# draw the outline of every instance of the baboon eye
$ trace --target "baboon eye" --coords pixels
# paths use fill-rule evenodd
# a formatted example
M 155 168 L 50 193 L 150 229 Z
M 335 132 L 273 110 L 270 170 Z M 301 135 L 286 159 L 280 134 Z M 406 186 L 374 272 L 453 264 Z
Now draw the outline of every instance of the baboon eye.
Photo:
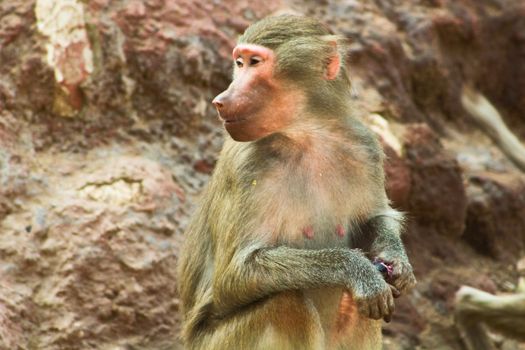
M 252 66 L 256 65 L 262 61 L 262 58 L 258 56 L 254 56 L 250 58 L 250 65 Z
M 242 68 L 243 66 L 243 59 L 240 57 L 235 60 L 235 65 L 236 63 L 237 67 Z

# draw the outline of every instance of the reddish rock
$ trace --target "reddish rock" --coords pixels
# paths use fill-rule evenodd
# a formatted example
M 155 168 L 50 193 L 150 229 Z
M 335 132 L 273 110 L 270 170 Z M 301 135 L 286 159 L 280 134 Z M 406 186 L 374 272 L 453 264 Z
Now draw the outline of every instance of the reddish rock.
M 141 1 L 133 1 L 128 4 L 124 10 L 125 17 L 126 16 L 132 18 L 138 19 L 139 18 L 144 18 L 146 14 L 146 8 L 143 2 Z
M 385 173 L 387 182 L 386 187 L 387 193 L 389 198 L 392 202 L 394 207 L 407 210 L 409 206 L 408 202 L 411 189 L 411 180 L 410 169 L 405 159 L 397 155 L 394 149 L 393 149 L 385 143 L 383 143 L 383 147 L 386 157 L 385 166 Z
M 519 258 L 525 248 L 525 177 L 520 175 L 496 174 L 488 172 L 470 176 L 467 189 L 468 197 L 468 209 L 466 221 L 465 240 L 481 253 L 506 261 L 512 262 Z
M 411 173 L 411 189 L 409 199 L 409 214 L 422 224 L 434 226 L 441 234 L 451 237 L 459 237 L 463 233 L 467 207 L 467 199 L 459 166 L 456 160 L 452 155 L 445 152 L 437 136 L 426 124 L 418 124 L 407 127 L 404 143 L 406 156 Z
M 9 45 L 13 41 L 14 41 L 19 34 L 24 30 L 24 25 L 23 20 L 18 16 L 13 14 L 2 18 L 3 24 L 0 28 L 0 48 L 5 45 Z
M 391 323 L 385 323 L 383 327 L 383 334 L 390 336 L 398 336 L 397 344 L 404 342 L 406 347 L 410 347 L 414 348 L 418 342 L 416 335 L 422 332 L 427 327 L 427 322 L 423 316 L 418 310 L 417 304 L 415 305 L 414 301 L 405 297 L 401 297 L 400 299 L 396 299 L 395 303 L 396 307 Z
M 206 174 L 211 174 L 214 168 L 214 164 L 211 164 L 206 160 L 201 159 L 196 162 L 195 162 L 193 167 L 195 171 Z
M 408 213 L 406 247 L 420 284 L 415 292 L 397 301 L 398 311 L 385 331 L 385 349 L 444 348 L 461 349 L 457 336 L 449 327 L 452 321 L 447 297 L 464 281 L 494 291 L 513 278 L 502 261 L 514 259 L 521 241 L 513 241 L 523 232 L 521 186 L 492 175 L 480 182 L 467 173 L 468 210 L 459 167 L 439 142 L 444 136 L 468 134 L 474 148 L 487 147 L 459 104 L 458 94 L 464 82 L 476 85 L 496 106 L 517 136 L 524 140 L 525 127 L 523 122 L 525 67 L 518 59 L 524 56 L 525 10 L 522 0 L 475 1 L 442 0 L 314 2 L 275 0 L 264 2 L 235 1 L 149 0 L 128 2 L 103 0 L 83 1 L 87 31 L 96 69 L 85 79 L 77 48 L 63 55 L 60 63 L 75 62 L 70 71 L 75 86 L 72 103 L 83 101 L 77 120 L 63 120 L 52 108 L 56 92 L 53 71 L 46 63 L 46 44 L 35 23 L 35 0 L 0 1 L 0 308 L 0 348 L 91 349 L 145 348 L 154 350 L 181 347 L 177 337 L 178 321 L 175 269 L 179 240 L 222 144 L 222 132 L 210 99 L 227 86 L 231 78 L 231 50 L 237 37 L 248 24 L 285 6 L 321 19 L 336 33 L 351 39 L 349 62 L 357 112 L 379 114 L 391 123 L 393 133 L 399 136 L 404 124 L 418 122 L 429 126 L 409 125 L 403 153 L 386 149 L 387 190 L 395 205 Z M 512 166 L 492 168 L 515 176 Z M 466 221 L 466 240 L 458 238 Z
M 0 110 L 0 223 L 8 215 L 20 209 L 21 205 L 20 199 L 26 197 L 28 190 L 28 184 L 33 183 L 35 179 L 31 179 L 30 170 L 31 163 L 21 149 L 18 141 L 17 134 L 21 135 L 25 134 L 17 124 L 15 118 L 8 112 Z
M 77 163 L 73 168 L 70 162 L 57 162 L 56 158 L 50 160 L 57 172 L 46 175 L 45 203 L 24 202 L 27 212 L 18 210 L 10 215 L 11 220 L 1 221 L 0 254 L 3 270 L 3 279 L 26 285 L 25 297 L 34 303 L 40 331 L 27 323 L 20 324 L 23 333 L 30 337 L 32 346 L 49 349 L 74 348 L 89 348 L 88 344 L 95 338 L 99 339 L 100 347 L 112 345 L 112 336 L 133 345 L 137 340 L 149 348 L 160 348 L 159 342 L 174 339 L 178 330 L 177 303 L 176 263 L 181 237 L 178 227 L 186 215 L 182 210 L 185 199 L 184 191 L 173 181 L 171 173 L 156 162 L 138 157 L 108 156 L 103 159 Z M 150 333 L 163 335 L 149 342 L 139 338 Z M 0 292 L 0 336 L 2 331 L 2 296 Z M 25 300 L 15 311 L 29 306 Z
M 23 331 L 30 323 L 36 321 L 35 317 L 31 313 L 31 304 L 25 300 L 27 296 L 27 290 L 20 286 L 15 286 L 5 280 L 0 282 L 0 349 L 27 349 L 30 343 L 29 335 Z

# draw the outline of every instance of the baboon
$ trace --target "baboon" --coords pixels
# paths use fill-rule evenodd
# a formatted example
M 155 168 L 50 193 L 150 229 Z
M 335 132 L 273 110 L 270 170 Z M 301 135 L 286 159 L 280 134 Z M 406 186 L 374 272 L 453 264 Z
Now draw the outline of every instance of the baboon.
M 283 15 L 264 19 L 250 26 L 240 38 L 233 51 L 234 71 L 232 84 L 213 101 L 226 130 L 224 146 L 201 203 L 188 228 L 179 267 L 180 294 L 184 319 L 183 339 L 187 349 L 381 349 L 381 318 L 389 319 L 394 309 L 393 297 L 407 292 L 416 282 L 401 240 L 402 214 L 391 208 L 385 192 L 382 150 L 373 134 L 352 116 L 350 83 L 345 66 L 345 42 L 316 20 L 299 16 Z M 388 284 L 372 263 L 371 259 L 379 259 L 392 269 Z

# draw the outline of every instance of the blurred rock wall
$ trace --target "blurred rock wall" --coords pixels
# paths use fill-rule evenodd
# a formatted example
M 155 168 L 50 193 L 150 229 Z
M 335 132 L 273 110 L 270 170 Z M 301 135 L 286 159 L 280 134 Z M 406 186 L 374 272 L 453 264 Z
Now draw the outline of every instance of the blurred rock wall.
M 274 0 L 256 4 L 248 1 L 125 0 L 13 0 L 0 2 L 0 349 L 172 349 L 181 347 L 177 337 L 179 324 L 175 269 L 182 234 L 199 194 L 212 171 L 222 142 L 222 131 L 209 101 L 229 84 L 231 72 L 230 53 L 236 38 L 251 22 L 280 10 L 290 10 L 319 18 L 350 41 L 349 66 L 354 87 L 356 114 L 371 126 L 383 141 L 387 155 L 388 192 L 395 206 L 407 212 L 410 219 L 404 237 L 420 283 L 412 295 L 399 300 L 394 321 L 385 327 L 385 349 L 461 349 L 458 336 L 452 325 L 453 293 L 464 283 L 492 292 L 511 291 L 516 274 L 513 262 L 525 254 L 525 178 L 462 109 L 459 96 L 464 83 L 475 87 L 496 106 L 513 132 L 525 141 L 525 64 L 525 4 L 518 0 L 303 1 L 295 0 Z M 519 348 L 513 342 L 505 342 L 506 349 Z

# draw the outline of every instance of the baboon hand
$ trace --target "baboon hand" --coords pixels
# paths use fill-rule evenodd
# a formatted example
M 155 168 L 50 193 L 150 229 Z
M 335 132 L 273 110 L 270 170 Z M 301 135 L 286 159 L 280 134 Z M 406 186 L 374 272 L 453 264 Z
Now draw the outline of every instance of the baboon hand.
M 364 280 L 357 282 L 357 287 L 352 290 L 353 297 L 358 309 L 359 313 L 363 316 L 378 320 L 383 318 L 385 321 L 389 322 L 394 311 L 395 307 L 394 300 L 394 296 L 398 294 L 396 289 L 385 281 L 379 272 L 374 271 Z
M 407 294 L 410 290 L 414 288 L 417 282 L 413 272 L 413 268 L 406 258 L 398 258 L 386 255 L 382 256 L 380 253 L 379 258 L 381 259 L 387 264 L 392 265 L 392 271 L 391 275 L 387 278 L 387 282 L 393 286 L 399 292 L 399 296 Z

